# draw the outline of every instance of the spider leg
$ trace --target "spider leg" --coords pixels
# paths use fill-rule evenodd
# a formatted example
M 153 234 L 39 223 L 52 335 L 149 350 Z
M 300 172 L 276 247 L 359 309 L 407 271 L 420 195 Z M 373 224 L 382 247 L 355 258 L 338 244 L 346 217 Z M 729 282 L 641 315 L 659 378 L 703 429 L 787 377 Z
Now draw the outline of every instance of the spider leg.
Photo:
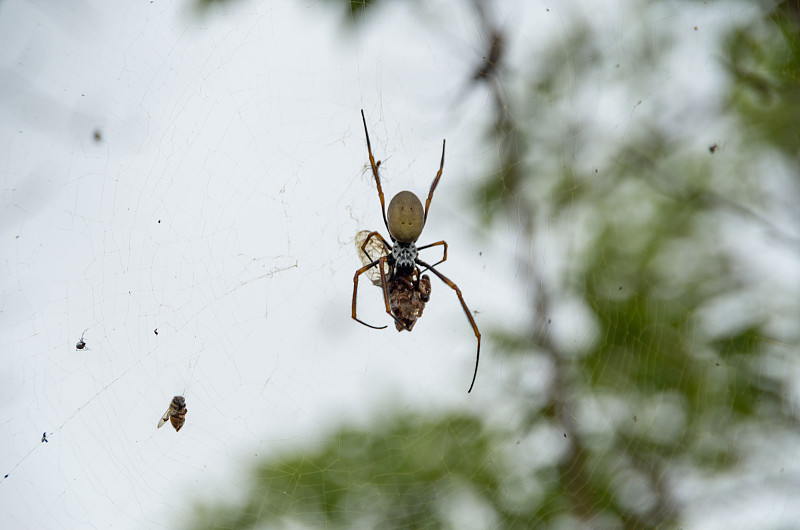
M 352 305 L 352 318 L 363 325 L 373 329 L 383 329 L 387 327 L 386 325 L 382 326 L 375 326 L 368 324 L 357 318 L 356 305 L 357 297 L 358 277 L 374 266 L 378 265 L 382 258 L 372 262 L 357 270 L 354 277 L 354 285 Z M 381 271 L 383 266 L 381 262 Z
M 443 240 L 437 242 L 419 247 L 417 247 L 418 252 L 419 251 L 436 246 L 442 246 L 444 247 L 443 251 L 443 255 L 442 259 L 432 265 L 434 267 L 442 263 L 447 260 L 447 250 L 448 246 L 446 242 Z M 420 275 L 426 271 L 424 269 L 420 274 Z
M 387 254 L 392 252 L 392 246 L 383 238 L 379 232 L 373 231 L 368 234 L 363 243 L 361 247 L 362 252 L 371 260 L 373 259 L 366 250 L 366 246 L 372 238 L 376 236 L 380 240 L 387 252 Z
M 380 181 L 377 168 L 380 162 L 376 163 L 371 150 L 371 145 L 367 129 L 367 127 L 363 109 L 361 111 L 364 126 L 369 158 L 373 175 L 375 179 L 381 206 L 383 218 L 387 231 L 389 230 L 385 209 L 385 200 Z
M 435 188 L 437 187 L 439 181 L 442 174 L 444 162 L 445 152 L 445 144 L 446 140 L 443 140 L 443 147 L 441 160 L 440 167 L 432 184 L 425 204 L 425 207 L 423 225 L 427 219 L 428 212 L 430 204 L 431 203 Z
M 461 292 L 457 285 L 430 265 L 417 259 L 416 263 L 428 270 L 434 273 L 437 277 L 454 290 L 471 325 L 477 340 L 476 364 L 472 381 L 468 391 L 470 393 L 474 385 L 477 374 L 480 351 L 481 335 L 475 322 L 465 302 Z

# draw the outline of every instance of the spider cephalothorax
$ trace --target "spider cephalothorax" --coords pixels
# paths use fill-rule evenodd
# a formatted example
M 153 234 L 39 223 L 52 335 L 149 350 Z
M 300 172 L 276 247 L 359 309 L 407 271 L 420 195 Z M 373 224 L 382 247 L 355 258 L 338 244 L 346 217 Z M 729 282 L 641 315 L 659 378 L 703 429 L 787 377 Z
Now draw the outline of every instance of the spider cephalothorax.
M 392 241 L 391 245 L 376 231 L 368 232 L 359 248 L 366 264 L 355 272 L 352 308 L 352 319 L 368 327 L 381 330 L 387 326 L 372 326 L 357 318 L 356 308 L 358 277 L 377 266 L 384 298 L 386 312 L 393 318 L 398 331 L 412 329 L 430 298 L 431 287 L 429 277 L 420 272 L 419 267 L 429 270 L 447 285 L 454 290 L 471 325 L 477 341 L 476 365 L 469 393 L 473 389 L 479 362 L 481 335 L 457 285 L 434 268 L 447 259 L 447 244 L 444 240 L 419 247 L 415 245 L 424 228 L 433 194 L 443 171 L 445 148 L 444 140 L 440 166 L 430 188 L 424 208 L 418 197 L 410 191 L 403 191 L 394 196 L 387 210 L 377 168 L 380 162 L 376 163 L 373 156 L 363 110 L 362 119 L 364 126 L 370 164 L 377 188 L 384 222 Z M 419 259 L 418 252 L 435 246 L 443 246 L 443 258 L 431 266 Z M 368 245 L 373 250 L 377 245 L 379 256 L 371 255 L 367 250 Z
M 390 266 L 394 264 L 393 275 L 406 276 L 412 274 L 416 265 L 414 264 L 418 254 L 414 243 L 403 243 L 395 241 L 391 253 Z

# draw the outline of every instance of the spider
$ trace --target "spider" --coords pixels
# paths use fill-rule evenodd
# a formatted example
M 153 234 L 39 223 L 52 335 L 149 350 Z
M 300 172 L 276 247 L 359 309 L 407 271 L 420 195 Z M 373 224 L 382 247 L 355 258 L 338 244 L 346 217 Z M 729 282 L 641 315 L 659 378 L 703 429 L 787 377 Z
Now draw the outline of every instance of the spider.
M 371 260 L 355 272 L 352 306 L 352 318 L 363 325 L 375 329 L 382 329 L 388 326 L 373 326 L 357 318 L 356 306 L 358 282 L 359 277 L 374 267 L 378 267 L 386 312 L 392 317 L 398 330 L 411 330 L 430 295 L 430 280 L 421 273 L 429 270 L 448 286 L 454 290 L 468 319 L 477 340 L 476 364 L 468 394 L 472 389 L 476 379 L 479 361 L 481 335 L 458 286 L 434 268 L 447 259 L 447 244 L 444 240 L 418 247 L 416 243 L 424 227 L 434 192 L 442 175 L 445 152 L 445 139 L 439 169 L 431 185 L 423 211 L 421 200 L 411 191 L 401 191 L 393 197 L 387 210 L 378 172 L 379 163 L 374 160 L 363 109 L 361 111 L 371 168 L 375 179 L 385 227 L 390 235 L 391 245 L 376 231 L 369 232 L 360 248 L 362 252 Z M 436 246 L 443 246 L 443 258 L 432 265 L 419 259 L 418 252 Z M 375 259 L 367 253 L 366 247 L 370 244 L 376 246 L 373 238 L 377 239 L 382 247 L 381 256 Z

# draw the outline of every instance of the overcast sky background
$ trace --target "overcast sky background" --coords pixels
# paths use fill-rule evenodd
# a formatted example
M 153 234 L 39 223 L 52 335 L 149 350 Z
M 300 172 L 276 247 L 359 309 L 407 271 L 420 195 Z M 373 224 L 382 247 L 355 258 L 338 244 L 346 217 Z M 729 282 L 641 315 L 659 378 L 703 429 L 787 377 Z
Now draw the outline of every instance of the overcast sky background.
M 3 181 L 0 220 L 2 283 L 0 393 L 0 487 L 3 519 L 15 527 L 168 527 L 185 518 L 197 498 L 236 499 L 243 489 L 246 469 L 263 456 L 298 447 L 313 447 L 329 426 L 381 416 L 382 411 L 462 409 L 488 413 L 499 425 L 519 412 L 505 405 L 491 383 L 506 374 L 527 369 L 524 361 L 493 356 L 491 329 L 519 325 L 529 316 L 526 286 L 516 281 L 514 219 L 486 231 L 469 195 L 492 162 L 481 140 L 491 116 L 489 96 L 481 86 L 454 103 L 485 51 L 488 38 L 464 2 L 419 2 L 416 14 L 403 2 L 391 2 L 369 14 L 357 32 L 348 32 L 341 10 L 324 2 L 236 2 L 201 16 L 186 2 L 36 2 L 0 1 L 0 177 Z M 423 318 L 411 334 L 366 329 L 349 318 L 353 273 L 360 265 L 352 241 L 359 229 L 383 229 L 359 111 L 364 109 L 387 198 L 406 188 L 424 197 L 438 168 L 442 138 L 448 139 L 445 167 L 420 244 L 447 239 L 449 260 L 439 268 L 459 285 L 485 337 L 474 393 L 466 395 L 474 366 L 475 338 L 454 294 L 437 280 Z M 699 7 L 688 3 L 656 20 L 637 21 L 627 2 L 574 2 L 568 11 L 558 3 L 497 1 L 495 19 L 509 34 L 507 68 L 525 70 L 541 44 L 563 33 L 574 17 L 588 17 L 623 59 L 646 28 L 701 28 L 675 46 L 656 94 L 620 94 L 599 79 L 594 93 L 575 93 L 591 114 L 622 136 L 634 120 L 638 100 L 679 93 L 691 84 L 713 93 L 720 70 L 714 57 L 717 32 L 746 12 L 732 6 Z M 373 325 L 389 324 L 378 289 L 363 281 L 358 314 Z M 182 432 L 155 426 L 175 394 L 185 395 L 189 412 Z M 581 341 L 581 324 L 564 317 L 559 336 Z M 712 525 L 705 514 L 689 514 L 695 522 Z M 74 350 L 85 328 L 86 351 Z

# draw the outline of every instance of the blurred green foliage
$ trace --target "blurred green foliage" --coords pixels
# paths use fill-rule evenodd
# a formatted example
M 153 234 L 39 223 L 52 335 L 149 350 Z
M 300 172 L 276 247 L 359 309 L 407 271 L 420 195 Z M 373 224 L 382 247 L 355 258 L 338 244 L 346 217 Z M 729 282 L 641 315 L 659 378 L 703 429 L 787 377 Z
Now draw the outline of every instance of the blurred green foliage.
M 431 420 L 415 416 L 393 416 L 385 424 L 363 429 L 343 429 L 315 450 L 297 452 L 263 464 L 253 472 L 252 494 L 241 506 L 201 508 L 198 519 L 191 528 L 250 528 L 261 525 L 276 527 L 283 520 L 305 527 L 352 528 L 441 528 L 446 526 L 442 518 L 443 504 L 469 492 L 490 502 L 498 497 L 507 466 L 492 457 L 497 440 L 479 419 L 460 415 L 445 415 Z
M 726 56 L 733 79 L 731 100 L 747 126 L 744 131 L 750 141 L 759 143 L 764 148 L 778 148 L 797 165 L 800 160 L 800 129 L 797 125 L 800 121 L 800 44 L 799 21 L 800 7 L 796 0 L 787 0 L 776 5 L 763 18 L 754 20 L 748 25 L 737 28 L 729 34 L 726 44 Z
M 328 3 L 335 7 L 339 7 L 344 8 L 343 13 L 343 18 L 348 22 L 354 24 L 361 22 L 363 14 L 380 4 L 380 0 L 328 0 Z M 205 15 L 214 7 L 222 6 L 236 2 L 240 2 L 242 0 L 192 0 L 194 10 L 201 15 Z
M 517 280 L 540 289 L 532 296 L 530 325 L 521 330 L 490 330 L 485 351 L 490 354 L 541 359 L 549 370 L 546 387 L 529 390 L 516 379 L 508 382 L 503 398 L 522 410 L 519 424 L 493 430 L 477 417 L 447 414 L 438 417 L 396 414 L 367 429 L 337 429 L 315 448 L 271 459 L 254 472 L 249 496 L 241 505 L 201 508 L 189 528 L 309 527 L 444 528 L 475 527 L 530 528 L 540 527 L 643 528 L 679 527 L 686 507 L 675 501 L 675 490 L 686 468 L 713 478 L 737 468 L 758 439 L 742 439 L 746 428 L 797 435 L 797 415 L 785 403 L 790 391 L 789 370 L 767 369 L 797 357 L 796 337 L 778 336 L 774 322 L 794 317 L 752 305 L 752 293 L 760 290 L 759 278 L 741 272 L 739 249 L 726 234 L 734 224 L 782 233 L 757 211 L 770 212 L 770 194 L 759 192 L 765 178 L 753 170 L 753 160 L 779 155 L 785 167 L 800 168 L 800 11 L 796 0 L 765 8 L 761 16 L 729 28 L 721 44 L 729 83 L 717 100 L 719 115 L 734 124 L 723 164 L 717 151 L 679 134 L 656 119 L 628 135 L 621 145 L 596 136 L 571 117 L 568 95 L 577 87 L 626 68 L 615 80 L 635 93 L 648 84 L 648 68 L 670 44 L 665 36 L 652 37 L 621 66 L 602 49 L 588 25 L 578 22 L 544 51 L 531 50 L 530 71 L 505 72 L 519 89 L 495 95 L 494 120 L 486 135 L 487 151 L 498 153 L 475 196 L 488 224 L 500 217 L 520 220 L 518 239 L 535 245 L 547 233 L 569 243 L 570 253 L 554 284 L 539 277 L 535 263 L 525 263 L 530 275 Z M 572 300 L 592 317 L 589 338 L 569 349 L 550 335 L 551 315 L 562 299 Z M 798 243 L 788 236 L 770 242 L 796 253 Z M 353 13 L 369 6 L 371 2 L 345 2 Z M 797 297 L 798 285 L 784 285 L 788 297 Z M 558 447 L 553 453 L 538 448 L 545 442 Z M 498 90 L 501 83 L 488 81 L 487 90 Z M 800 204 L 800 197 L 783 197 L 786 202 Z M 797 182 L 800 169 L 789 176 Z

